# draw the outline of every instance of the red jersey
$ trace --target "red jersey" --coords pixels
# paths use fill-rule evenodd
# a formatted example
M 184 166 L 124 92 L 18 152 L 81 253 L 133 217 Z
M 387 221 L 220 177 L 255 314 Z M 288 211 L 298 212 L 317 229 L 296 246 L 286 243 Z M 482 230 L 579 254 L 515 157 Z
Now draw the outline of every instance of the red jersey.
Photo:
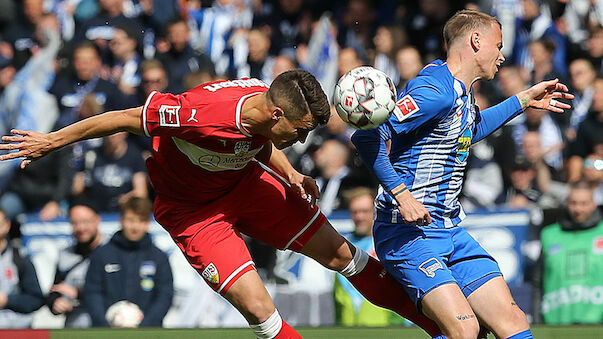
M 262 148 L 269 138 L 259 135 L 251 135 L 241 124 L 241 110 L 245 100 L 268 90 L 269 86 L 258 79 L 242 79 L 239 80 L 220 81 L 204 84 L 180 95 L 166 94 L 152 92 L 148 97 L 142 111 L 142 125 L 146 135 L 154 137 L 154 153 L 147 161 L 150 178 L 158 195 L 171 199 L 194 202 L 206 202 L 217 198 L 232 190 L 250 171 L 247 165 Z

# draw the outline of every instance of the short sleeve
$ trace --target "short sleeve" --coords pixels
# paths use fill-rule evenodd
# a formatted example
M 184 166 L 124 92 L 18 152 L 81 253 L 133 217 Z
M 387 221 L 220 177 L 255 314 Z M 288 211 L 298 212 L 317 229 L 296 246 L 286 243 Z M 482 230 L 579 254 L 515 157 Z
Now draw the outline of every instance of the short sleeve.
M 150 136 L 168 135 L 177 136 L 182 132 L 179 128 L 183 127 L 194 127 L 196 109 L 191 107 L 187 100 L 181 95 L 177 95 L 166 93 L 160 93 L 154 90 L 148 97 L 143 107 L 142 118 L 142 125 L 145 135 Z
M 394 111 L 387 124 L 397 134 L 406 134 L 416 130 L 428 122 L 436 119 L 440 119 L 446 116 L 452 108 L 454 96 L 450 95 L 446 95 L 446 91 L 435 86 L 426 84 L 415 87 L 405 92 L 397 102 Z

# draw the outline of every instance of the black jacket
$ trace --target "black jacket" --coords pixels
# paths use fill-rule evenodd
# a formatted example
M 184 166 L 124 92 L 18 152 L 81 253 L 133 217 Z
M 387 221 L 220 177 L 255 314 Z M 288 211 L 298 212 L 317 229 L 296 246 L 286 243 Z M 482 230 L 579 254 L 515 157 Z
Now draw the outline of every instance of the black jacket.
M 167 255 L 158 248 L 154 246 L 148 234 L 138 242 L 132 242 L 123 237 L 122 232 L 118 230 L 107 244 L 96 249 L 90 257 L 90 265 L 87 273 L 83 296 L 94 326 L 110 326 L 105 318 L 105 313 L 110 306 L 120 300 L 127 300 L 138 305 L 144 314 L 144 319 L 139 326 L 148 326 L 161 327 L 163 319 L 171 305 L 174 292 L 172 273 Z

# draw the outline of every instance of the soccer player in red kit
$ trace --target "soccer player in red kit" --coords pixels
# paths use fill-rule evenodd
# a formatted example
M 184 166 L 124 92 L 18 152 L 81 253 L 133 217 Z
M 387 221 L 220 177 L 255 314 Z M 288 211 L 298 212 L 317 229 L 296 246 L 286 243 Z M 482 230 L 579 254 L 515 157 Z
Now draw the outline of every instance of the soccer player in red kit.
M 255 335 L 260 338 L 299 338 L 299 334 L 280 317 L 256 270 L 240 233 L 246 234 L 276 248 L 297 251 L 346 276 L 358 290 L 374 304 L 391 309 L 418 324 L 434 337 L 440 333 L 436 324 L 418 313 L 402 287 L 383 268 L 380 263 L 352 245 L 336 232 L 314 203 L 319 194 L 314 179 L 296 172 L 280 150 L 298 141 L 304 142 L 309 132 L 319 124 L 326 124 L 330 114 L 327 98 L 316 79 L 307 71 L 295 70 L 280 74 L 270 86 L 256 79 L 220 81 L 202 85 L 180 95 L 151 93 L 142 107 L 110 112 L 88 118 L 47 135 L 30 131 L 12 130 L 12 136 L 4 136 L 0 149 L 17 151 L 0 156 L 0 161 L 24 156 L 22 167 L 56 149 L 77 141 L 124 131 L 152 136 L 154 155 L 147 160 L 149 174 L 157 195 L 154 206 L 155 218 L 171 235 L 190 263 L 213 289 L 231 302 L 248 321 Z

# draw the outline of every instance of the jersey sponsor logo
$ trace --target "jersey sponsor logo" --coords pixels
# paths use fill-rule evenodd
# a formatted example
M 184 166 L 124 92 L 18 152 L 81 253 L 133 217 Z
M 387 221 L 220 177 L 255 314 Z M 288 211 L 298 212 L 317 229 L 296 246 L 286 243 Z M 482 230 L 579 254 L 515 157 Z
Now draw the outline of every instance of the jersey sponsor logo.
M 603 237 L 596 237 L 594 240 L 593 253 L 599 254 L 603 253 Z
M 456 154 L 456 160 L 461 163 L 467 160 L 469 154 L 469 150 L 472 143 L 472 135 L 471 130 L 468 128 L 462 132 L 461 136 L 457 139 L 458 143 Z
M 220 89 L 234 87 L 248 88 L 257 86 L 262 87 L 269 88 L 269 85 L 262 81 L 257 79 L 240 79 L 236 80 L 231 80 L 219 82 L 207 85 L 202 88 L 212 92 L 215 92 Z
M 202 148 L 186 141 L 176 138 L 172 138 L 175 144 L 180 151 L 187 156 L 192 163 L 208 171 L 215 172 L 227 170 L 239 170 L 244 168 L 255 156 L 263 148 L 261 147 L 256 149 L 250 150 L 251 142 L 245 141 L 238 141 L 231 153 L 222 153 Z
M 214 284 L 218 284 L 219 282 L 219 276 L 218 271 L 214 264 L 210 263 L 202 272 L 202 277 L 208 281 L 209 282 Z
M 400 99 L 396 104 L 396 109 L 394 109 L 394 113 L 400 122 L 407 118 L 411 115 L 419 111 L 419 107 L 414 99 L 410 95 L 406 95 Z
M 169 127 L 179 127 L 180 125 L 179 111 L 182 106 L 161 105 L 158 111 L 160 120 L 160 126 Z
M 195 117 L 195 116 L 197 112 L 196 108 L 191 110 L 191 115 L 187 121 L 185 122 L 189 122 L 193 121 L 198 123 L 199 122 Z
M 117 272 L 121 270 L 121 265 L 119 264 L 106 264 L 104 268 L 106 273 L 112 273 Z
M 430 258 L 424 262 L 420 265 L 419 266 L 419 270 L 420 270 L 427 275 L 426 276 L 431 278 L 435 277 L 435 272 L 439 269 L 443 269 L 443 265 L 435 258 Z
M 251 142 L 249 141 L 239 141 L 235 143 L 234 150 L 235 155 L 240 155 L 248 152 L 250 148 L 251 144 Z

